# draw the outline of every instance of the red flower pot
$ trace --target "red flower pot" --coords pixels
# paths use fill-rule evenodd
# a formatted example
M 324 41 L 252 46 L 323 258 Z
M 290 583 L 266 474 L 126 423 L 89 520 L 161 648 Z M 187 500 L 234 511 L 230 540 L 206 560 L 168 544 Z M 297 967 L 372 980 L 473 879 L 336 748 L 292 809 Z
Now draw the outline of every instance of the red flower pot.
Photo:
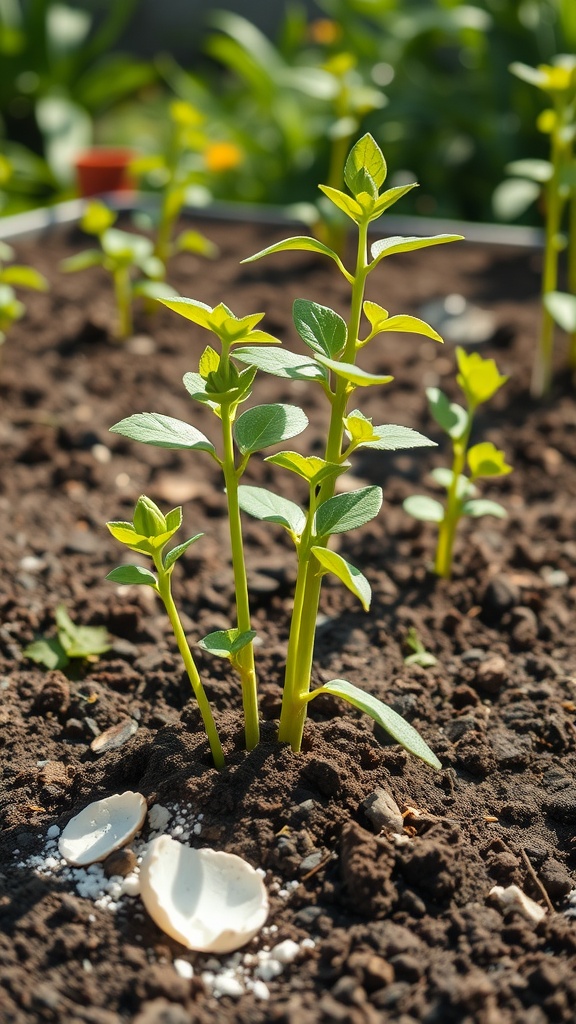
M 76 167 L 79 195 L 85 197 L 111 192 L 129 190 L 133 187 L 128 168 L 134 156 L 133 150 L 120 147 L 94 147 L 79 154 L 76 160 Z

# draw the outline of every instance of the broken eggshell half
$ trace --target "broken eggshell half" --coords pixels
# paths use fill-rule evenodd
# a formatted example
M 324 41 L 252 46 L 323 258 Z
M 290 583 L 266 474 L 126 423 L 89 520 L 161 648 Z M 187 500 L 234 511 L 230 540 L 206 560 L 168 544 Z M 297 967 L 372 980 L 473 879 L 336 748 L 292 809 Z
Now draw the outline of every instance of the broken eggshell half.
M 245 861 L 236 855 L 207 848 L 195 850 L 165 835 L 151 841 L 142 860 L 140 874 L 141 896 L 147 911 L 161 929 L 188 948 L 203 952 L 228 953 L 239 949 L 258 933 L 266 921 L 269 907 L 266 890 L 261 875 Z
M 59 840 L 59 850 L 61 855 L 69 863 L 76 866 L 84 866 L 104 860 L 109 854 L 123 846 L 130 841 L 143 824 L 147 811 L 146 799 L 140 794 L 128 791 L 122 794 L 116 794 L 90 804 L 68 822 L 63 830 Z

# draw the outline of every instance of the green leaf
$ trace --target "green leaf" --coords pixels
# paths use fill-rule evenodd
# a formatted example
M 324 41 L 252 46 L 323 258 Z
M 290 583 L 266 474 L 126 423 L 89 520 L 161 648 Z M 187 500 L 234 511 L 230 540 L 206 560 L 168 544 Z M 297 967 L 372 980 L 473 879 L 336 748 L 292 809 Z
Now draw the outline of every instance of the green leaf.
M 293 535 L 300 536 L 306 525 L 306 515 L 297 504 L 264 488 L 246 485 L 240 485 L 238 490 L 240 508 L 245 512 L 260 520 L 280 524 Z
M 252 630 L 242 632 L 236 628 L 226 630 L 221 630 L 215 631 L 207 635 L 198 642 L 198 646 L 212 655 L 232 660 L 242 649 L 252 642 L 256 635 L 256 631 Z
M 500 375 L 494 359 L 486 359 L 475 352 L 468 353 L 461 347 L 457 347 L 456 354 L 459 371 L 457 378 L 457 382 L 464 392 L 470 405 L 474 408 L 491 398 L 508 380 L 508 376 Z
M 366 370 L 362 370 L 353 363 L 343 363 L 336 359 L 329 359 L 319 354 L 317 359 L 338 377 L 342 377 L 350 384 L 354 384 L 355 387 L 367 388 L 377 384 L 389 384 L 395 379 L 388 374 L 370 373 Z
M 436 422 L 451 438 L 458 440 L 463 436 L 468 426 L 468 414 L 465 409 L 456 403 L 451 403 L 445 393 L 434 387 L 426 388 L 426 392 L 431 414 Z
M 371 588 L 369 583 L 362 572 L 335 552 L 321 546 L 314 546 L 310 549 L 322 567 L 324 572 L 330 572 L 337 576 L 341 581 L 360 601 L 365 611 L 369 611 L 371 599 Z
M 60 272 L 71 273 L 83 270 L 98 265 L 102 265 L 104 259 L 104 255 L 100 250 L 94 249 L 89 249 L 63 260 L 59 264 Z
M 576 332 L 576 295 L 554 291 L 544 295 L 543 302 L 546 309 L 560 327 L 568 333 L 572 333 Z
M 467 515 L 475 518 L 487 515 L 491 515 L 500 518 L 506 518 L 508 514 L 506 509 L 498 503 L 487 499 L 472 499 L 464 503 L 461 510 L 463 515 Z
M 209 319 L 213 311 L 211 307 L 199 301 L 188 298 L 180 297 L 178 298 L 168 298 L 162 299 L 162 303 L 170 309 L 187 319 L 209 330 L 210 330 Z
M 107 652 L 110 648 L 108 633 L 104 627 L 77 626 L 70 617 L 63 605 L 58 605 L 55 615 L 59 641 L 69 658 L 84 658 L 98 655 Z
M 421 495 L 413 495 L 404 500 L 403 505 L 404 510 L 418 520 L 440 523 L 443 521 L 445 512 L 443 507 L 440 502 L 427 496 Z
M 372 136 L 368 132 L 353 146 L 347 158 L 344 169 L 344 179 L 351 192 L 356 195 L 363 191 L 369 191 L 366 187 L 366 175 L 373 182 L 377 192 L 384 182 L 387 174 L 387 168 L 384 156 Z
M 99 200 L 96 199 L 89 202 L 86 207 L 80 221 L 80 225 L 83 231 L 87 233 L 99 236 L 113 225 L 117 219 L 117 213 L 112 210 Z
M 496 186 L 492 195 L 492 207 L 497 218 L 504 221 L 514 221 L 526 211 L 532 203 L 538 199 L 542 190 L 540 185 L 533 181 L 514 177 L 503 181 Z
M 180 544 L 167 553 L 164 558 L 164 568 L 167 570 L 182 556 L 189 547 L 204 535 L 203 533 L 199 533 Z
M 512 467 L 506 463 L 504 452 L 496 448 L 494 444 L 490 442 L 482 442 L 473 446 L 468 450 L 467 459 L 471 472 L 473 478 L 486 476 L 493 477 L 506 475 L 512 472 Z
M 347 339 L 347 326 L 343 318 L 330 308 L 305 299 L 295 299 L 293 306 L 293 318 L 296 329 L 303 341 L 312 349 L 318 353 L 331 359 L 336 357 L 345 347 Z
M 431 471 L 430 475 L 439 486 L 443 487 L 447 490 L 451 487 L 454 475 L 452 470 L 446 467 L 437 467 Z M 460 474 L 458 478 L 458 482 L 456 490 L 456 495 L 460 500 L 473 496 L 477 493 L 477 489 L 471 482 L 467 476 Z
M 349 467 L 349 463 L 335 464 L 315 456 L 305 457 L 298 453 L 290 451 L 284 451 L 268 457 L 263 461 L 272 463 L 297 474 L 311 484 L 316 485 L 327 479 L 335 478 L 342 473 Z
M 437 443 L 411 428 L 399 425 L 390 424 L 373 427 L 374 437 L 361 443 L 358 447 L 365 447 L 380 450 L 395 451 L 416 448 L 437 446 Z
M 20 265 L 12 265 L 0 271 L 0 279 L 4 283 L 13 286 L 19 286 L 28 288 L 39 291 L 47 291 L 49 287 L 48 282 L 45 277 L 32 267 Z
M 138 500 L 135 507 L 133 519 L 134 531 L 138 534 L 146 538 L 156 538 L 168 532 L 169 528 L 166 518 L 154 501 L 145 495 L 141 495 Z M 179 526 L 181 521 L 181 509 L 180 512 L 180 521 L 176 527 L 176 530 Z
M 314 380 L 327 381 L 327 371 L 314 360 L 307 356 L 302 356 L 285 349 L 269 348 L 253 348 L 248 346 L 234 350 L 234 357 L 242 362 L 279 377 L 305 381 Z
M 340 259 L 334 251 L 320 241 L 308 236 L 295 236 L 274 244 L 247 258 L 240 262 L 247 263 L 255 261 L 265 256 L 284 251 L 309 251 L 328 256 L 335 261 L 341 270 L 344 270 L 343 266 Z M 344 272 L 348 280 L 352 277 L 346 272 Z
M 390 331 L 419 334 L 441 343 L 444 341 L 436 330 L 424 321 L 419 318 L 408 315 L 397 315 L 388 318 L 385 323 L 381 324 L 378 329 L 379 333 Z
M 515 176 L 524 177 L 539 183 L 545 183 L 551 178 L 553 171 L 552 163 L 550 161 L 536 158 L 527 158 L 514 161 L 506 165 L 506 172 Z
M 27 645 L 23 652 L 25 657 L 39 664 L 43 665 L 50 670 L 61 669 L 65 667 L 69 664 L 69 659 L 64 649 L 58 640 L 52 639 L 42 638 Z
M 177 295 L 176 290 L 164 281 L 156 280 L 142 279 L 134 283 L 133 288 L 133 295 L 136 297 L 141 297 L 160 302 L 166 298 Z
M 302 410 L 296 406 L 279 404 L 271 404 L 260 406 L 247 410 L 239 417 L 234 426 L 234 437 L 240 451 L 244 455 L 257 451 L 300 434 L 308 424 L 308 419 Z
M 212 443 L 199 431 L 191 425 L 177 419 L 157 413 L 142 413 L 135 414 L 120 421 L 111 427 L 110 431 L 121 435 L 133 440 L 158 447 L 177 450 L 200 450 L 214 453 L 215 449 Z
M 211 241 L 199 232 L 191 230 L 186 230 L 179 234 L 173 243 L 175 252 L 183 251 L 198 254 L 210 259 L 216 259 L 219 253 L 218 247 Z
M 405 185 L 394 187 L 387 190 L 378 198 L 371 216 L 371 219 L 378 217 L 386 210 L 397 202 L 401 198 L 415 187 L 418 187 L 418 183 L 410 183 Z
M 436 770 L 441 770 L 442 766 L 438 759 L 416 730 L 390 707 L 347 681 L 342 679 L 334 679 L 312 692 L 311 699 L 323 693 L 327 693 L 342 698 L 358 709 L 366 713 L 406 750 L 422 760 Z
M 377 515 L 381 508 L 383 497 L 381 488 L 377 486 L 370 486 L 334 496 L 321 504 L 317 509 L 315 521 L 315 533 L 317 537 L 324 537 L 337 533 L 346 532 L 366 524 Z
M 326 185 L 320 184 L 319 188 L 335 206 L 353 220 L 357 225 L 362 220 L 363 214 L 362 208 L 356 200 L 347 194 L 335 188 Z
M 393 254 L 414 251 L 427 247 L 455 241 L 462 240 L 464 236 L 448 234 L 439 234 L 426 237 L 406 236 L 394 236 L 376 241 L 371 245 L 371 253 L 375 264 L 383 258 Z
M 153 254 L 153 244 L 150 239 L 128 232 L 122 231 L 116 228 L 109 228 L 100 237 L 102 248 L 106 255 L 116 262 L 122 264 L 139 263 Z
M 116 568 L 106 575 L 106 579 L 121 585 L 147 585 L 157 588 L 157 580 L 152 572 L 142 567 L 134 565 L 125 565 Z

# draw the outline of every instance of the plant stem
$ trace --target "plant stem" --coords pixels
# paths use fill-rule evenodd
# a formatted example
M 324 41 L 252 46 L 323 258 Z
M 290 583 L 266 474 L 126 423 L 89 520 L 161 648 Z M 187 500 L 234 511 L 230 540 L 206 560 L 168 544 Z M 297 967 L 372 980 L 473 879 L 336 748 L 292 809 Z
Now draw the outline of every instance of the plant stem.
M 316 507 L 334 495 L 335 479 L 327 479 L 312 496 L 307 518 L 307 525 L 300 542 L 298 569 L 287 656 L 285 679 L 278 737 L 280 741 L 290 743 L 293 750 L 299 753 L 307 711 L 307 697 L 310 687 L 315 634 L 322 579 L 314 571 L 311 547 L 315 544 L 328 544 L 328 538 L 320 540 L 313 536 L 313 524 Z M 367 236 L 368 222 L 359 225 L 359 232 L 356 267 L 353 281 L 347 342 L 341 361 L 354 364 L 356 358 L 366 280 L 369 270 L 367 255 Z M 341 463 L 345 416 L 351 388 L 342 377 L 338 376 L 334 394 L 325 456 L 326 462 Z
M 452 569 L 452 552 L 461 510 L 461 500 L 458 494 L 459 479 L 465 468 L 465 461 L 472 428 L 473 414 L 473 409 L 469 408 L 468 413 L 468 421 L 466 430 L 460 438 L 453 440 L 453 451 L 452 480 L 447 495 L 446 507 L 444 517 L 439 526 L 435 563 L 435 573 L 442 578 L 450 580 Z
M 233 418 L 230 403 L 221 405 L 221 415 L 223 442 L 223 468 L 226 490 L 235 592 L 237 620 L 237 626 L 241 633 L 251 630 L 251 619 L 238 493 L 239 474 L 235 466 L 232 426 Z M 254 660 L 253 645 L 251 641 L 238 654 L 236 660 L 240 672 L 245 726 L 246 749 L 251 750 L 258 744 L 260 734 L 258 708 L 257 681 Z
M 568 248 L 568 292 L 576 298 L 576 187 L 572 187 L 569 207 Z M 569 336 L 569 366 L 571 370 L 576 370 L 576 332 L 571 332 Z
M 560 177 L 562 146 L 559 130 L 555 128 L 551 142 L 551 152 L 552 174 L 546 189 L 546 215 L 544 264 L 542 282 L 542 297 L 557 289 L 558 274 L 558 239 L 561 223 L 561 216 L 563 203 L 560 192 Z M 533 369 L 531 390 L 534 397 L 543 397 L 549 393 L 552 381 L 555 323 L 551 314 L 543 306 L 539 343 Z
M 183 660 L 204 724 L 215 766 L 219 769 L 223 768 L 225 763 L 222 748 L 209 703 L 181 623 L 179 615 L 171 593 L 171 574 L 164 571 L 160 554 L 154 560 L 158 575 L 158 591 L 166 609 L 170 621 L 180 654 Z
M 132 293 L 130 271 L 130 267 L 126 266 L 120 266 L 113 273 L 115 294 L 118 317 L 117 337 L 122 340 L 130 337 L 133 332 L 132 309 Z

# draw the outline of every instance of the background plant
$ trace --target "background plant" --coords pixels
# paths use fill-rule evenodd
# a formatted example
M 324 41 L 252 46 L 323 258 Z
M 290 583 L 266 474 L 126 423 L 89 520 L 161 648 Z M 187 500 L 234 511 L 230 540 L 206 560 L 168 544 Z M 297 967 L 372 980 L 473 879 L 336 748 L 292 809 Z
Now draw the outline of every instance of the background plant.
M 79 224 L 84 231 L 97 237 L 100 244 L 100 249 L 88 249 L 62 261 L 60 268 L 64 273 L 76 272 L 95 266 L 102 266 L 112 276 L 117 312 L 116 336 L 121 341 L 133 335 L 133 299 L 140 296 L 148 300 L 156 300 L 163 296 L 176 294 L 174 289 L 164 282 L 165 265 L 154 253 L 154 243 L 147 237 L 113 227 L 119 215 L 100 201 L 94 200 L 87 205 Z M 135 278 L 136 273 L 143 273 L 144 277 Z
M 97 661 L 100 655 L 110 650 L 110 639 L 105 627 L 81 626 L 75 624 L 66 609 L 61 603 L 56 610 L 55 617 L 57 636 L 53 638 L 44 636 L 34 641 L 24 649 L 24 656 L 50 670 L 65 668 L 73 660 Z
M 490 399 L 504 385 L 508 378 L 500 374 L 493 359 L 485 359 L 476 353 L 467 354 L 463 348 L 457 348 L 456 353 L 459 371 L 457 379 L 466 400 L 466 408 L 449 400 L 445 393 L 436 387 L 426 389 L 431 414 L 438 425 L 447 433 L 452 443 L 452 468 L 435 468 L 431 474 L 434 481 L 448 492 L 445 505 L 430 497 L 423 495 L 410 496 L 403 503 L 406 511 L 419 520 L 438 523 L 438 537 L 434 568 L 437 575 L 444 578 L 451 578 L 453 547 L 459 521 L 464 516 L 479 517 L 485 515 L 506 517 L 506 510 L 497 502 L 477 497 L 476 481 L 483 477 L 495 478 L 509 473 L 513 468 L 505 463 L 505 454 L 490 442 L 481 442 L 470 446 L 475 412 L 479 406 Z
M 32 267 L 11 262 L 15 255 L 14 250 L 6 243 L 0 240 L 0 347 L 4 342 L 7 334 L 13 323 L 23 317 L 26 311 L 25 304 L 18 299 L 15 289 L 21 287 L 38 291 L 46 291 L 49 287 L 48 282 L 44 276 Z

